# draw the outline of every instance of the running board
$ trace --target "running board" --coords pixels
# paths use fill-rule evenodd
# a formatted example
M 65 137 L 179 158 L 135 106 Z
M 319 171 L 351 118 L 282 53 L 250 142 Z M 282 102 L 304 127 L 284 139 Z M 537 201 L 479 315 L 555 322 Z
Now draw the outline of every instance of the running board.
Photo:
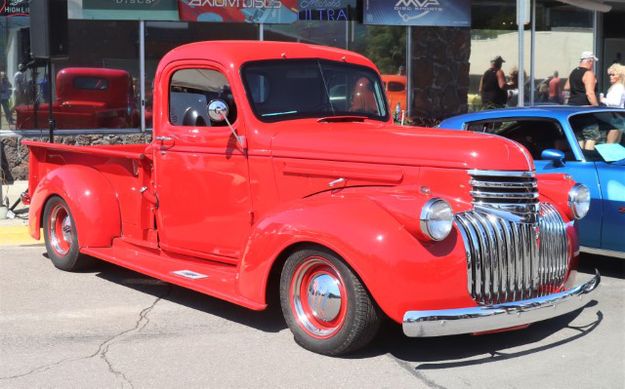
M 81 253 L 109 262 L 166 282 L 186 288 L 230 302 L 255 310 L 262 310 L 266 308 L 266 304 L 260 304 L 243 297 L 237 292 L 238 269 L 234 266 L 198 259 L 173 257 L 157 252 L 129 245 L 115 239 L 113 247 L 103 248 L 81 248 Z

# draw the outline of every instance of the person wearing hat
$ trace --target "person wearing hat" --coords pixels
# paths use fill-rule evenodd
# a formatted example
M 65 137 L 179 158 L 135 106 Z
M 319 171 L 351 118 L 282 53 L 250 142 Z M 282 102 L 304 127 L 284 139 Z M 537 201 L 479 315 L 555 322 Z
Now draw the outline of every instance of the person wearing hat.
M 502 63 L 506 61 L 500 56 L 497 56 L 491 60 L 491 65 L 489 69 L 485 71 L 480 81 L 479 90 L 482 100 L 482 104 L 485 109 L 496 108 L 500 108 L 504 107 L 507 101 L 507 95 L 506 91 L 507 87 L 503 70 L 501 69 Z
M 579 66 L 571 72 L 564 88 L 565 94 L 568 90 L 569 94 L 568 105 L 588 105 L 597 106 L 598 104 L 596 93 L 597 80 L 593 71 L 593 64 L 599 60 L 591 51 L 585 51 L 581 54 Z

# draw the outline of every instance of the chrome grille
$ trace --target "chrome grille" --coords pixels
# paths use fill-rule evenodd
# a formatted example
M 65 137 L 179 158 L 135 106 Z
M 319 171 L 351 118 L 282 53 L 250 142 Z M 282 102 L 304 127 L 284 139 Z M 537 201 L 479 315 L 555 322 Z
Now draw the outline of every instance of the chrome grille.
M 474 206 L 478 209 L 494 209 L 515 214 L 522 222 L 536 222 L 539 209 L 538 200 L 539 195 L 538 193 L 535 173 L 530 171 L 500 171 L 468 170 L 471 177 L 470 184 L 472 188 L 471 193 Z
M 456 224 L 463 238 L 467 260 L 468 291 L 479 304 L 493 304 L 514 301 L 547 295 L 559 289 L 563 283 L 568 265 L 568 247 L 565 223 L 555 208 L 551 204 L 540 204 L 540 215 L 538 223 L 520 223 L 500 217 L 490 212 L 477 209 L 457 214 L 455 218 Z

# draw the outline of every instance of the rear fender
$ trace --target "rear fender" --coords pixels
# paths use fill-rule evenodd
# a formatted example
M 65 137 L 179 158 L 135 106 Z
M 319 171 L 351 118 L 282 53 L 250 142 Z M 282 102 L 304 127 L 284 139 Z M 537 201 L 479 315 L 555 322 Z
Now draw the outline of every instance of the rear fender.
M 43 210 L 48 199 L 54 195 L 61 197 L 68 205 L 72 214 L 78 233 L 78 239 L 79 247 L 107 247 L 111 245 L 113 238 L 120 236 L 121 232 L 121 221 L 119 204 L 115 193 L 111 185 L 103 175 L 95 169 L 89 167 L 77 165 L 65 165 L 51 171 L 40 180 L 32 196 L 29 213 L 29 230 L 31 235 L 39 241 Z
M 466 263 L 462 241 L 455 228 L 448 238 L 440 242 L 422 242 L 406 229 L 405 225 L 374 201 L 366 197 L 343 197 L 324 195 L 300 200 L 264 218 L 257 223 L 248 243 L 240 268 L 239 291 L 242 295 L 260 304 L 266 304 L 266 289 L 273 264 L 285 252 L 295 245 L 310 243 L 331 249 L 344 259 L 362 281 L 382 310 L 395 321 L 401 322 L 404 312 L 411 309 L 437 309 L 447 307 L 471 306 L 475 304 L 468 294 L 466 287 Z

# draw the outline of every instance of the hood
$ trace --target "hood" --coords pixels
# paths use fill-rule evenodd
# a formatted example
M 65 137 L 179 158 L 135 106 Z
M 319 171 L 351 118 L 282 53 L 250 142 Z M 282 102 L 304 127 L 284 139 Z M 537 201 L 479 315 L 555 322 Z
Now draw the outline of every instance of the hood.
M 271 148 L 273 157 L 327 160 L 384 164 L 463 169 L 505 170 L 534 170 L 533 160 L 528 151 L 519 144 L 499 136 L 460 131 L 413 127 L 404 127 L 371 121 L 339 123 L 297 120 L 272 124 L 276 130 Z

